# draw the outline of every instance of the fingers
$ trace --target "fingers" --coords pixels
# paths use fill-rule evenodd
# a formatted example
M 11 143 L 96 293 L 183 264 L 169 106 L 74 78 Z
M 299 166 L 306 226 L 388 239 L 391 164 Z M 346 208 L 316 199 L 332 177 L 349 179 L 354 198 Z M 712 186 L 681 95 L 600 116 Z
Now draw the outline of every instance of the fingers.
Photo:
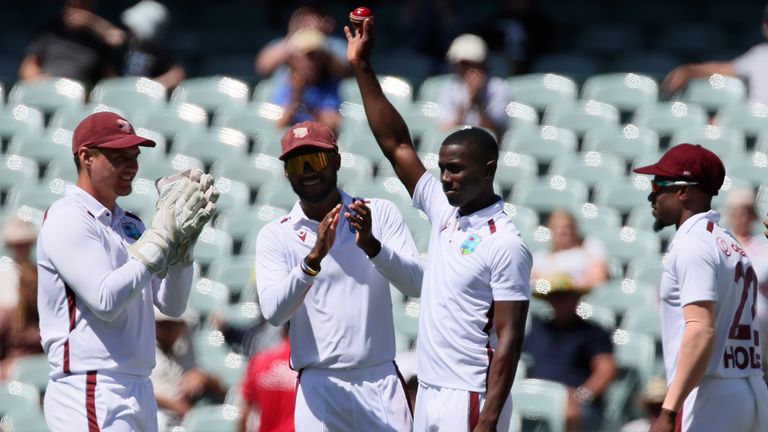
M 353 34 L 350 29 L 349 26 L 344 26 L 344 28 L 343 28 L 345 36 L 348 42 L 350 42 L 353 38 L 354 37 Z
M 374 27 L 373 19 L 369 18 L 366 18 L 363 23 L 362 29 L 363 37 L 368 37 L 372 31 L 373 31 Z

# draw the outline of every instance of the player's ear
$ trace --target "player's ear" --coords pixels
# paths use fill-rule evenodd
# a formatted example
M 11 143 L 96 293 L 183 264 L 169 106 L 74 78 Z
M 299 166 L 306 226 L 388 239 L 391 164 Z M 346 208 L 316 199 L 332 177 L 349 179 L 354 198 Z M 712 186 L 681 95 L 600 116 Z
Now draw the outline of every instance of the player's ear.
M 341 165 L 341 157 L 339 152 L 334 152 L 331 157 L 333 162 L 334 170 L 337 171 L 340 169 Z

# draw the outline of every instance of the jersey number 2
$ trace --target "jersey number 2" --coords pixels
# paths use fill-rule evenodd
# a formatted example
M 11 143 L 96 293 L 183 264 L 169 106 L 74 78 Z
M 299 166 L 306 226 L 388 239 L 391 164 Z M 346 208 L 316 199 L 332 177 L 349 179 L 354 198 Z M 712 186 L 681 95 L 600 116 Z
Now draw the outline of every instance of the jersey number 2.
M 751 290 L 752 293 L 752 301 L 750 310 L 753 321 L 756 313 L 756 299 L 758 283 L 756 274 L 751 266 L 744 268 L 742 262 L 738 262 L 735 271 L 735 283 L 739 285 L 740 279 L 743 283 L 740 301 L 729 330 L 729 339 L 744 340 L 748 340 L 752 338 L 751 329 L 751 325 L 747 324 L 740 324 L 740 322 L 746 302 Z

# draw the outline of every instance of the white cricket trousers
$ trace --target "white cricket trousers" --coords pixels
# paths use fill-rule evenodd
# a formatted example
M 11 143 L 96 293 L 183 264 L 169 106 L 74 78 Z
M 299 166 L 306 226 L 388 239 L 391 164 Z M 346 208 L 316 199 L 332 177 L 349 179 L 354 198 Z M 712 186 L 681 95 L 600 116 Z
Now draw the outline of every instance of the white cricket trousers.
M 471 432 L 477 424 L 480 412 L 486 400 L 485 393 L 481 393 L 436 386 L 420 382 L 418 390 L 414 418 L 414 432 Z M 513 405 L 511 394 L 506 400 L 501 412 L 496 431 L 509 431 Z
M 296 432 L 346 432 L 375 431 L 408 432 L 412 427 L 412 416 L 403 381 L 393 361 L 374 366 L 352 369 L 320 369 L 306 368 L 301 370 L 298 378 L 294 422 Z
M 761 432 L 768 431 L 768 388 L 760 375 L 755 375 L 745 378 L 721 378 L 705 376 L 697 387 L 693 389 L 685 401 L 682 410 L 683 414 L 681 424 L 683 432 Z
M 51 432 L 95 432 L 99 431 L 112 432 L 158 432 L 157 407 L 150 378 L 119 374 L 90 371 L 86 374 L 71 374 L 49 380 L 44 399 L 44 413 L 47 426 Z

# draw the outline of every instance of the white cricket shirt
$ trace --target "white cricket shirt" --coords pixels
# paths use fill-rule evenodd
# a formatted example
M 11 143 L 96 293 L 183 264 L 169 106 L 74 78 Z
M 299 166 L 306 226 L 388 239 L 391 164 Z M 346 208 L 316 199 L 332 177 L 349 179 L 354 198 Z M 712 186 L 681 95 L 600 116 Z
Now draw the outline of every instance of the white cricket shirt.
M 762 374 L 760 362 L 759 333 L 756 323 L 756 299 L 758 282 L 749 257 L 731 233 L 718 225 L 720 215 L 713 210 L 690 217 L 678 229 L 669 246 L 660 285 L 663 352 L 668 382 L 672 382 L 685 325 L 682 306 L 699 301 L 715 301 L 715 335 L 713 351 L 705 375 L 730 378 Z
M 106 208 L 93 197 L 76 186 L 68 186 L 63 197 L 53 203 L 47 211 L 37 242 L 38 284 L 38 304 L 42 345 L 53 368 L 51 378 L 70 373 L 84 373 L 91 370 L 106 371 L 149 377 L 155 362 L 155 331 L 153 303 L 164 313 L 171 316 L 180 316 L 185 310 L 192 282 L 192 266 L 172 265 L 164 281 L 154 277 L 147 267 L 128 253 L 127 246 L 135 241 L 145 229 L 142 222 L 116 205 L 114 213 Z
M 421 290 L 422 272 L 417 249 L 400 213 L 390 201 L 379 199 L 366 199 L 372 215 L 372 234 L 383 244 L 380 253 L 371 259 L 355 244 L 355 237 L 343 215 L 353 198 L 340 190 L 343 209 L 337 228 L 335 241 L 327 256 L 322 260 L 320 273 L 313 278 L 300 269 L 299 265 L 315 245 L 319 222 L 308 218 L 297 201 L 289 215 L 271 222 L 262 228 L 257 238 L 256 255 L 257 287 L 262 313 L 272 325 L 280 325 L 290 319 L 291 364 L 294 369 L 309 367 L 334 369 L 368 367 L 394 360 L 395 348 L 390 282 L 406 295 L 419 296 Z
M 466 216 L 460 216 L 457 209 L 449 204 L 439 181 L 427 172 L 417 183 L 413 196 L 413 205 L 426 213 L 432 225 L 420 307 L 419 331 L 417 344 L 419 380 L 431 385 L 485 393 L 487 373 L 497 340 L 492 318 L 493 301 L 530 301 L 530 275 L 532 264 L 531 255 L 517 228 L 503 211 L 503 204 L 501 200 L 488 207 Z

